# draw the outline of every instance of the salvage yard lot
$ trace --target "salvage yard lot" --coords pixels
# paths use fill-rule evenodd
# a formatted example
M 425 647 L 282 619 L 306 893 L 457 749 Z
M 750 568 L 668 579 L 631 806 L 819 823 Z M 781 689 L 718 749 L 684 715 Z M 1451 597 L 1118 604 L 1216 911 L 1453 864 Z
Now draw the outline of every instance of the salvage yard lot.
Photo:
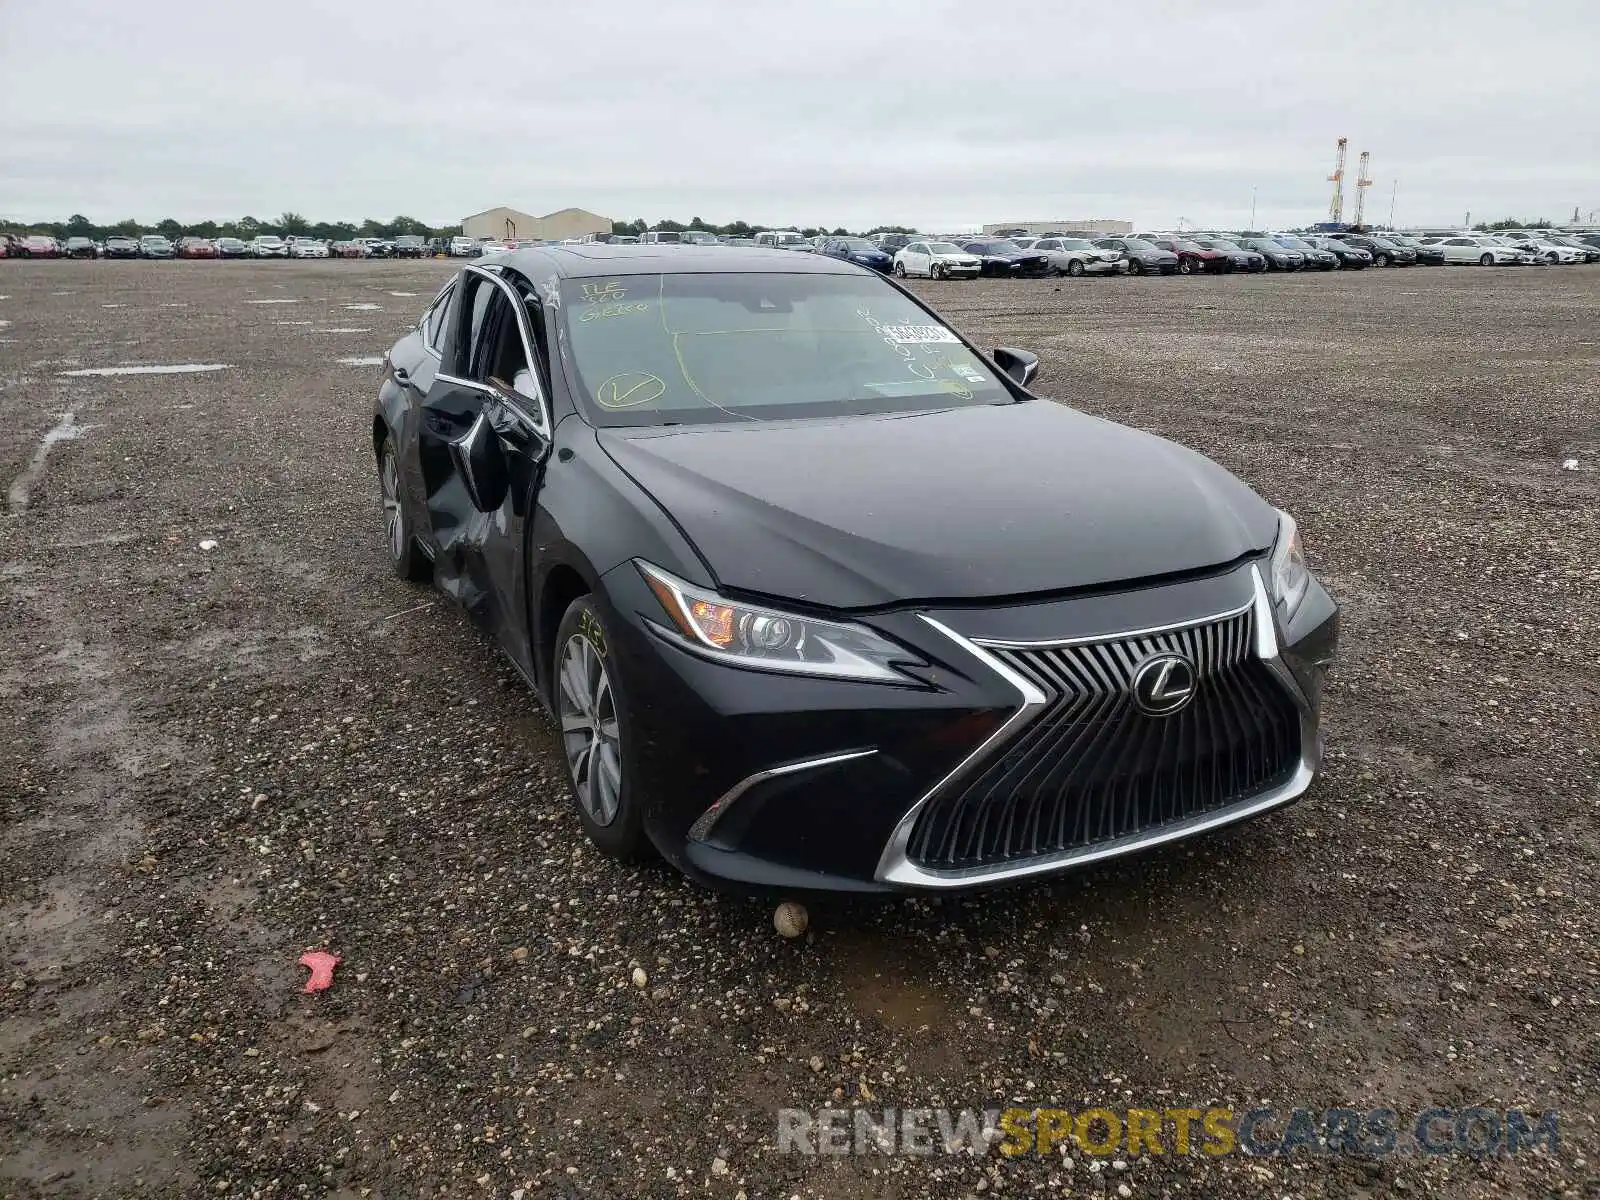
M 1593 1195 L 1600 1088 L 1600 872 L 1596 851 L 1600 614 L 1600 269 L 1446 269 L 1194 279 L 1007 281 L 917 285 L 969 336 L 1041 353 L 1040 391 L 1209 453 L 1298 517 L 1313 564 L 1344 608 L 1344 645 L 1329 694 L 1326 776 L 1300 805 L 1210 840 L 1044 885 L 965 898 L 813 906 L 810 938 L 779 940 L 767 906 L 709 895 L 662 868 L 620 868 L 591 852 L 571 811 L 551 730 L 511 669 L 446 601 L 387 574 L 370 440 L 374 363 L 457 265 L 428 262 L 0 263 L 0 484 L 11 490 L 0 545 L 0 1195 L 322 1195 L 892 1197 L 999 1195 L 1412 1196 Z M 912 1106 L 1506 1108 L 1561 1112 L 1561 1148 L 1499 1159 L 1144 1158 L 1102 1169 L 1088 1158 L 809 1158 L 776 1153 L 777 1110 L 837 1104 Z M 343 956 L 331 991 L 306 998 L 298 955 L 323 946 Z M 220 365 L 206 373 L 67 374 L 130 365 Z

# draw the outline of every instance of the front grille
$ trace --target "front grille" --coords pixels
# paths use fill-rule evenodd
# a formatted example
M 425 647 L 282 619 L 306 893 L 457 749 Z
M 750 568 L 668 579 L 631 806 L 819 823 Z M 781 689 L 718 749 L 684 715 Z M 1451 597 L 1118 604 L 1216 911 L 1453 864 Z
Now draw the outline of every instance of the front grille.
M 1255 654 L 1253 608 L 1218 620 L 1158 633 L 1047 648 L 985 649 L 1043 691 L 1046 701 L 1020 733 L 932 797 L 919 814 L 906 849 L 912 862 L 933 870 L 955 870 L 1004 864 L 1128 837 L 1241 801 L 1289 780 L 1301 760 L 1301 717 L 1290 695 Z M 1159 652 L 1184 654 L 1195 664 L 1196 684 L 1192 700 L 1174 715 L 1150 717 L 1134 703 L 1130 684 L 1141 663 Z

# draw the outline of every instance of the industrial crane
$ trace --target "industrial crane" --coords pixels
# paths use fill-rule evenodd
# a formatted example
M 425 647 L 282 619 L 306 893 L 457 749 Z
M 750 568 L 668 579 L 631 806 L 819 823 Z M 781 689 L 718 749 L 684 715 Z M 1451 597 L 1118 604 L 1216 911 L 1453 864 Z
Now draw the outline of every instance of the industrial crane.
M 1342 223 L 1343 205 L 1342 183 L 1345 169 L 1347 144 L 1347 137 L 1339 137 L 1337 143 L 1336 170 L 1327 178 L 1334 184 L 1329 213 L 1330 221 L 1337 224 Z
M 1370 160 L 1370 152 L 1362 150 L 1358 163 L 1358 176 L 1356 182 L 1357 194 L 1353 224 L 1358 228 L 1362 227 L 1364 206 L 1365 190 L 1372 185 L 1372 181 L 1368 176 Z

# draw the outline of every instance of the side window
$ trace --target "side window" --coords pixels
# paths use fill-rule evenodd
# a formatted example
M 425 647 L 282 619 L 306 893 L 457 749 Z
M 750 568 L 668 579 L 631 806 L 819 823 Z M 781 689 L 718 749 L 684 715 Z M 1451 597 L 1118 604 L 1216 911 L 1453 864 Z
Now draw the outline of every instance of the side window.
M 441 347 L 448 314 L 451 309 L 456 293 L 456 288 L 453 284 L 438 297 L 425 317 L 425 344 L 436 350 Z
M 514 386 L 519 374 L 525 372 L 529 366 L 513 304 L 500 288 L 487 284 L 479 290 L 485 302 L 482 324 L 473 342 L 471 378 L 484 383 L 495 381 L 507 386 Z

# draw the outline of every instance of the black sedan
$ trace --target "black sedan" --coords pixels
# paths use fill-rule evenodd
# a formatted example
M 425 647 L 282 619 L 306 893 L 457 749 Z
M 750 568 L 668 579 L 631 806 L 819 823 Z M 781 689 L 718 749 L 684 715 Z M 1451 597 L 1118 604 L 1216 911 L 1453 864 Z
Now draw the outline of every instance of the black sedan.
M 863 237 L 830 237 L 822 243 L 820 250 L 822 254 L 856 263 L 883 273 L 889 272 L 893 265 L 893 256 Z
M 1271 237 L 1261 236 L 1241 236 L 1237 242 L 1242 246 L 1260 253 L 1266 259 L 1268 270 L 1281 270 L 1286 271 L 1299 270 L 1307 266 L 1305 254 L 1281 244 Z
M 104 248 L 104 257 L 109 258 L 140 258 L 140 244 L 138 240 L 130 236 L 120 235 L 110 235 L 105 239 Z
M 1360 269 L 1373 265 L 1373 257 L 1371 252 L 1363 248 L 1335 238 L 1317 235 L 1306 239 L 1314 246 L 1335 255 L 1341 268 L 1348 269 Z
M 776 893 L 967 888 L 1064 870 L 1201 833 L 1282 806 L 1304 793 L 1320 764 L 1319 695 L 1337 636 L 1337 607 L 1308 570 L 1294 522 L 1217 464 L 1179 445 L 1039 398 L 1030 389 L 1039 360 L 1022 350 L 980 351 L 893 280 L 834 258 L 767 250 L 586 246 L 526 248 L 462 269 L 388 355 L 371 425 L 392 569 L 406 580 L 432 580 L 490 631 L 558 725 L 582 829 L 601 851 L 627 859 L 659 854 L 700 881 Z
M 980 274 L 988 276 L 1039 276 L 1050 272 L 1050 260 L 1047 254 L 1022 248 L 1006 238 L 977 238 L 958 243 L 964 252 L 978 256 L 981 262 Z
M 1195 243 L 1222 254 L 1227 258 L 1229 272 L 1238 270 L 1256 272 L 1263 272 L 1267 270 L 1267 263 L 1265 257 L 1259 253 L 1241 246 L 1227 239 L 1208 235 L 1191 237 Z
M 1303 256 L 1305 269 L 1338 270 L 1341 264 L 1339 257 L 1334 253 L 1324 249 L 1304 238 L 1288 234 L 1273 234 L 1272 240 L 1287 249 L 1298 252 Z
M 1122 251 L 1128 262 L 1128 273 L 1134 275 L 1149 273 L 1171 274 L 1178 273 L 1180 266 L 1179 254 L 1163 249 L 1144 239 L 1128 237 L 1108 237 L 1098 239 L 1094 243 L 1097 247 Z
M 1384 240 L 1403 248 L 1410 249 L 1415 252 L 1417 265 L 1445 265 L 1446 257 L 1443 249 L 1435 245 L 1427 245 L 1412 236 L 1387 232 L 1382 235 Z
M 1416 251 L 1381 237 L 1349 233 L 1333 233 L 1330 237 L 1366 250 L 1371 254 L 1374 266 L 1380 267 L 1416 265 L 1417 261 Z
M 87 237 L 79 236 L 67 237 L 63 244 L 62 253 L 64 257 L 70 258 L 89 259 L 96 258 L 99 253 L 99 249 L 93 240 Z

